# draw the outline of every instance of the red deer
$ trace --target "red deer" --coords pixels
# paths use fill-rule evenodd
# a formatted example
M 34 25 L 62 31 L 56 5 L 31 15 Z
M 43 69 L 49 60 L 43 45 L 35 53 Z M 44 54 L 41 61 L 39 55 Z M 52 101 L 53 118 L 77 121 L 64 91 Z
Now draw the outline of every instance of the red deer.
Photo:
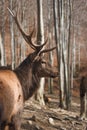
M 41 77 L 50 77 L 54 78 L 58 76 L 58 72 L 53 70 L 52 66 L 48 67 L 44 64 L 48 64 L 43 60 L 42 54 L 49 51 L 51 51 L 56 48 L 55 47 L 50 49 L 43 49 L 46 43 L 45 43 L 41 45 L 37 45 L 32 42 L 32 36 L 33 32 L 29 35 L 26 34 L 22 29 L 17 18 L 17 15 L 13 15 L 15 14 L 9 10 L 13 17 L 19 29 L 23 36 L 26 41 L 34 51 L 33 53 L 29 54 L 25 60 L 16 68 L 14 70 L 8 69 L 10 68 L 2 67 L 0 70 L 0 124 L 1 130 L 8 130 L 6 129 L 13 130 L 20 130 L 21 125 L 20 120 L 20 115 L 23 109 L 24 103 L 27 100 L 35 93 L 38 88 L 39 81 Z

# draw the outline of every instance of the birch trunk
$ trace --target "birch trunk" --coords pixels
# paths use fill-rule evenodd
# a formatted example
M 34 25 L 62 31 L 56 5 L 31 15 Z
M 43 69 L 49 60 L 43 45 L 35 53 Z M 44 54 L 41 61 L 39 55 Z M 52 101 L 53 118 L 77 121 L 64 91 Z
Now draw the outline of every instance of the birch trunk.
M 3 50 L 4 47 L 3 46 L 1 32 L 0 35 L 0 66 L 3 66 L 4 64 L 4 50 L 3 52 L 4 48 Z
M 69 109 L 70 103 L 70 93 L 71 89 L 70 84 L 71 86 L 70 81 L 70 62 L 71 58 L 70 51 L 70 0 L 64 0 L 66 1 L 61 0 L 55 1 L 57 0 L 54 0 L 54 14 L 55 18 L 58 16 L 59 20 L 58 21 L 55 19 L 56 22 L 55 26 L 55 30 L 57 30 L 56 28 L 57 25 L 59 27 L 57 27 L 59 31 L 56 31 L 55 35 L 56 34 L 59 34 L 59 36 L 54 35 L 57 37 L 56 39 L 57 47 L 58 62 L 60 75 L 59 79 L 60 91 L 60 107 L 62 108 Z M 57 1 L 58 3 L 58 14 L 57 13 Z
M 2 2 L 2 11 L 1 9 L 2 17 L 2 21 L 1 25 L 2 23 L 1 35 L 0 33 L 1 41 L 1 46 L 0 44 L 1 48 L 0 46 L 1 50 L 1 63 L 2 67 L 4 65 L 6 65 L 5 52 L 5 0 L 0 1 Z
M 44 0 L 37 0 L 37 10 L 38 22 L 37 21 L 38 26 L 37 24 L 38 28 L 37 31 L 38 29 L 37 37 L 37 41 L 40 41 L 40 44 L 43 44 L 44 42 L 44 26 L 43 19 L 43 15 L 42 2 Z M 44 98 L 43 94 L 44 96 L 44 91 L 45 79 L 44 78 L 41 78 L 40 82 L 40 86 L 38 90 L 36 95 L 38 95 L 36 97 L 39 102 L 41 105 L 45 105 Z
M 51 25 L 52 27 L 51 22 L 51 10 L 52 10 L 50 6 L 51 6 L 51 4 L 49 0 L 47 4 L 48 8 L 48 29 L 49 43 L 49 48 L 52 48 L 51 40 L 53 43 L 52 35 L 52 31 L 54 30 L 51 30 Z M 53 92 L 53 79 L 52 78 L 48 78 L 48 82 L 49 92 L 51 95 Z M 53 55 L 52 50 L 49 54 L 49 61 L 52 66 L 53 64 Z

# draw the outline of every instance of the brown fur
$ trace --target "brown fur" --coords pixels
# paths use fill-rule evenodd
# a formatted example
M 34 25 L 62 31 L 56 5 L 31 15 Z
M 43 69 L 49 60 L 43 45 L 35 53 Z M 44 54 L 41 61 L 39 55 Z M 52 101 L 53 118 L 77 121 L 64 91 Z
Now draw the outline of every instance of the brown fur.
M 83 119 L 87 118 L 87 102 L 86 104 L 87 100 L 87 76 L 84 77 L 84 75 L 81 80 L 80 87 L 80 115 L 82 119 Z
M 22 90 L 21 85 L 16 75 L 13 71 L 9 70 L 5 69 L 7 70 L 3 69 L 5 70 L 0 70 L 0 120 L 2 125 L 4 121 L 6 125 L 7 124 L 11 123 L 11 121 L 14 115 L 16 114 L 23 109 L 23 94 Z M 19 98 L 20 94 L 21 96 L 19 100 Z
M 86 90 L 86 86 L 87 82 L 86 84 L 87 80 L 87 79 L 83 76 L 81 80 L 80 87 L 80 97 L 84 97 Z

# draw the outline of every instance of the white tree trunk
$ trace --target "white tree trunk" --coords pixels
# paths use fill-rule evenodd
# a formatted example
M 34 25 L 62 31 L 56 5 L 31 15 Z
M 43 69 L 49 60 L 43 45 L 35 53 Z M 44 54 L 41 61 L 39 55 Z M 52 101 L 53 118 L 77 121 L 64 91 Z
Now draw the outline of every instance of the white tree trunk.
M 57 6 L 56 8 L 57 4 L 58 1 L 58 15 L 59 21 L 55 22 L 57 23 L 57 27 L 59 23 L 59 29 L 58 27 L 59 33 L 59 39 L 57 39 L 58 44 L 57 47 L 58 52 L 57 52 L 59 57 L 57 58 L 59 58 L 58 62 L 59 60 L 59 64 L 60 80 L 59 78 L 60 86 L 60 107 L 63 108 L 68 109 L 70 105 L 70 57 L 71 59 L 70 50 L 70 17 L 71 19 L 70 14 L 70 0 L 63 0 L 65 1 L 60 0 L 56 1 L 58 0 L 54 0 L 54 7 L 55 5 L 54 9 L 55 13 L 54 14 L 56 19 L 57 11 L 56 12 Z M 56 27 L 55 30 L 57 30 Z
M 39 101 L 40 105 L 44 105 L 43 106 L 45 105 L 44 96 L 44 91 L 45 79 L 43 78 L 41 78 L 40 82 L 40 86 L 37 92 L 37 100 Z
M 1 27 L 2 25 L 1 34 L 0 33 L 1 37 L 0 35 L 1 39 L 1 46 L 0 44 L 1 48 L 0 46 L 1 50 L 1 55 L 2 53 L 1 60 L 1 65 L 5 65 L 6 64 L 5 53 L 5 0 L 1 0 L 2 4 L 1 6 L 2 6 L 1 10 L 2 8 L 1 12 L 2 16 L 2 20 L 0 21 L 2 21 L 1 25 L 2 23 Z
M 52 23 L 51 18 L 52 13 L 51 15 L 52 10 L 50 5 L 52 4 L 50 2 L 52 1 L 48 1 L 47 5 L 48 3 L 47 7 L 48 5 L 48 29 L 49 43 L 49 48 L 52 48 L 52 44 L 50 44 L 52 40 L 53 43 L 52 30 L 53 32 L 54 33 L 54 29 L 53 31 L 51 27 L 52 27 L 51 21 Z M 48 82 L 49 92 L 51 95 L 53 92 L 53 79 L 52 78 L 48 78 Z M 49 54 L 49 61 L 52 66 L 53 64 L 53 54 L 52 50 Z M 53 34 L 53 35 L 54 35 L 54 34 Z
M 4 50 L 3 52 L 4 48 L 2 42 L 1 32 L 0 34 L 0 66 L 3 66 L 4 64 Z
M 43 13 L 42 4 L 43 0 L 37 0 L 37 11 L 38 19 L 38 23 L 37 21 L 38 25 L 37 24 L 38 28 L 37 39 L 38 42 L 39 40 L 42 45 L 44 42 L 44 30 L 43 17 Z M 44 96 L 44 91 L 45 79 L 43 78 L 41 78 L 40 82 L 40 86 L 37 92 L 37 97 L 36 95 L 37 99 L 41 105 L 45 105 L 44 99 L 43 94 Z

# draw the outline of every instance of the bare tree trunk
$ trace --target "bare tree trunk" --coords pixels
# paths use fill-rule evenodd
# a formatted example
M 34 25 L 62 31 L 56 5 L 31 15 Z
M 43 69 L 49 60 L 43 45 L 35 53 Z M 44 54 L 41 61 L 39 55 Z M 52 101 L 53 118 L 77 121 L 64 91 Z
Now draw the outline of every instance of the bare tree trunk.
M 70 62 L 71 58 L 70 51 L 70 23 L 71 25 L 70 18 L 71 20 L 70 13 L 71 13 L 70 10 L 70 0 L 57 0 L 59 1 L 54 0 L 54 12 L 55 10 L 54 16 L 55 14 L 57 18 L 57 13 L 56 9 L 57 3 L 58 1 L 58 13 L 59 21 L 57 21 L 55 25 L 57 24 L 57 27 L 59 23 L 58 33 L 59 31 L 59 39 L 57 39 L 58 44 L 57 45 L 58 54 L 56 55 L 60 56 L 57 58 L 59 58 L 58 60 L 59 64 L 60 80 L 59 78 L 60 82 L 59 80 L 60 84 L 60 107 L 62 108 L 69 109 L 70 107 L 70 95 L 71 95 L 70 93 L 71 89 L 70 78 L 71 74 L 70 73 Z
M 4 64 L 4 56 L 3 58 L 4 55 L 3 46 L 1 32 L 0 35 L 0 66 L 3 66 Z
M 2 48 L 1 53 L 1 65 L 5 65 L 6 64 L 5 61 L 6 63 L 5 54 L 5 0 L 2 0 L 2 11 L 1 9 L 2 13 L 1 11 L 2 15 L 2 24 L 1 35 L 0 33 L 1 37 L 1 50 Z
M 67 67 L 68 75 L 68 93 L 67 100 L 68 98 L 67 103 L 67 109 L 69 110 L 71 107 L 71 94 L 72 96 L 71 87 L 71 73 L 72 75 L 71 67 L 73 63 L 71 61 L 71 55 L 72 57 L 71 52 L 71 40 L 70 42 L 71 36 L 71 15 L 72 7 L 71 9 L 72 5 L 72 0 L 68 0 L 68 6 L 67 5 L 66 10 L 68 7 L 67 17 L 67 22 L 68 26 L 67 24 L 68 32 L 67 31 L 68 35 L 68 42 L 67 40 L 68 46 L 68 63 Z
M 80 55 L 81 57 L 80 52 L 81 52 L 80 47 L 80 43 L 79 41 L 78 52 L 78 60 L 79 64 L 78 62 L 79 66 L 79 71 L 80 69 L 80 61 L 81 63 L 80 59 Z M 79 30 L 78 31 L 79 33 Z
M 60 95 L 59 99 L 60 103 L 59 101 L 59 106 L 62 108 L 64 108 L 65 104 L 65 99 L 64 101 L 65 97 L 64 98 L 65 94 L 64 83 L 65 79 L 64 81 L 64 74 L 65 76 L 64 71 L 64 66 L 63 51 L 63 47 L 62 43 L 63 37 L 63 16 L 62 5 L 62 1 L 58 0 L 53 0 L 53 4 L 54 18 L 54 23 L 55 27 L 54 25 L 55 31 L 55 39 L 57 47 L 57 58 L 59 70 L 60 75 L 59 80 L 59 87 Z
M 51 78 L 48 79 L 49 92 L 51 94 L 53 93 L 53 79 Z M 53 65 L 53 55 L 51 51 L 49 55 L 49 61 L 51 65 Z M 49 32 L 49 45 L 51 43 L 51 32 Z M 50 45 L 51 46 L 51 45 Z M 51 48 L 51 47 L 50 47 Z
M 10 27 L 11 41 L 11 48 L 12 62 L 12 69 L 16 68 L 15 67 L 15 49 L 14 36 L 14 30 L 13 23 L 14 23 L 11 15 L 9 15 L 10 19 Z M 12 0 L 9 0 L 9 6 L 12 11 Z
M 43 19 L 43 15 L 42 2 L 44 0 L 37 0 L 37 9 L 38 23 L 37 21 L 38 25 L 37 24 L 38 28 L 37 39 L 38 42 L 39 40 L 41 45 L 42 44 L 44 43 L 44 30 Z M 43 78 L 41 78 L 40 82 L 40 86 L 37 92 L 37 97 L 36 95 L 37 99 L 41 105 L 45 105 L 44 99 L 43 94 L 44 96 L 44 91 L 45 79 Z
M 53 0 L 53 6 L 54 20 L 54 26 L 55 38 L 55 42 L 57 47 L 56 52 L 57 50 L 57 58 L 58 70 L 60 73 L 60 16 L 59 9 L 60 5 L 59 4 L 59 0 Z M 61 88 L 59 88 L 60 93 L 59 98 L 60 102 L 59 100 L 60 104 L 62 103 L 61 100 Z M 60 87 L 60 79 L 58 84 L 59 84 Z M 58 2 L 58 3 L 57 4 L 57 2 Z M 58 21 L 58 19 L 59 19 L 59 20 Z M 62 106 L 62 105 L 61 104 L 61 106 Z
M 74 43 L 73 47 L 74 45 L 73 50 L 73 69 L 74 73 L 73 71 L 75 77 L 76 67 L 76 38 L 75 34 L 76 36 L 75 32 L 75 28 L 74 30 Z
M 52 48 L 51 39 L 52 41 L 53 43 L 52 34 L 53 29 L 52 31 L 51 18 L 51 12 L 52 8 L 51 10 L 51 4 L 49 0 L 47 4 L 49 5 L 47 5 L 48 7 L 48 29 L 49 43 L 49 48 Z M 49 92 L 51 95 L 53 92 L 53 79 L 52 78 L 48 78 L 48 82 Z M 49 61 L 52 66 L 53 64 L 53 55 L 52 50 L 49 54 Z
M 73 38 L 71 34 L 71 89 L 73 89 L 73 76 L 74 72 L 73 69 L 74 71 L 73 60 Z M 71 2 L 71 13 L 73 10 L 73 0 Z M 71 15 L 71 25 L 73 25 L 73 17 Z M 73 28 L 72 35 L 74 31 L 74 26 Z
M 24 29 L 25 29 L 25 25 L 26 25 L 28 24 L 24 21 L 26 21 L 24 17 L 25 12 L 25 8 L 24 1 L 20 1 L 22 2 L 18 2 L 19 7 L 18 5 L 19 9 L 19 15 L 21 23 Z M 24 42 L 25 42 L 21 36 L 20 41 L 20 62 L 22 62 L 25 57 L 25 46 Z

